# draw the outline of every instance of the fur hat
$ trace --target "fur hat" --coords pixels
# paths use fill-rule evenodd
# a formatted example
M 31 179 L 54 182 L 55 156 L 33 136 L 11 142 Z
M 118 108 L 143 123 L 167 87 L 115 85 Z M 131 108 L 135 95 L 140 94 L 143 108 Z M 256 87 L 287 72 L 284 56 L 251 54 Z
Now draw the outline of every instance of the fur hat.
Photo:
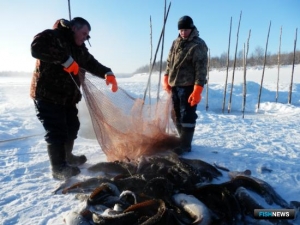
M 178 22 L 178 30 L 183 29 L 192 29 L 194 28 L 194 24 L 192 18 L 188 16 L 184 16 L 180 18 Z

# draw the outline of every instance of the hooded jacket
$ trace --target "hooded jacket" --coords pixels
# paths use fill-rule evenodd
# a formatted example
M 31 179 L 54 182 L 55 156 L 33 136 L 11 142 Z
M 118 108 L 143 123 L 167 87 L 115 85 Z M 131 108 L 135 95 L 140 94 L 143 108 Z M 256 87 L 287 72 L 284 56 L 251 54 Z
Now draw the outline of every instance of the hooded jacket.
M 31 84 L 30 96 L 34 99 L 47 101 L 55 104 L 66 105 L 70 105 L 78 103 L 81 99 L 81 94 L 79 89 L 80 83 L 78 76 L 70 75 L 68 72 L 64 71 L 62 64 L 66 62 L 70 56 L 78 63 L 79 67 L 84 69 L 89 72 L 104 79 L 106 73 L 112 73 L 110 68 L 106 67 L 97 61 L 88 51 L 85 44 L 79 46 L 75 43 L 72 30 L 68 25 L 63 23 L 64 20 L 58 20 L 54 25 L 53 29 L 48 29 L 36 35 L 31 45 L 31 53 L 33 57 L 37 59 L 35 68 Z
M 195 26 L 188 39 L 184 39 L 179 36 L 174 40 L 168 56 L 166 72 L 165 73 L 169 75 L 169 84 L 171 87 L 176 86 L 186 86 L 197 85 L 204 86 L 206 82 L 207 68 L 207 60 L 208 62 L 207 53 L 208 49 L 206 44 L 199 36 L 199 32 Z

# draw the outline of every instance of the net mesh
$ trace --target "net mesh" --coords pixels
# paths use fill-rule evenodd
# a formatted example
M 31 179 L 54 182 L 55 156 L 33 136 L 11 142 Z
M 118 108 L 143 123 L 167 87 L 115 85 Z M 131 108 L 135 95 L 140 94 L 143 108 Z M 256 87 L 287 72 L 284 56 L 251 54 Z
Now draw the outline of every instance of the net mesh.
M 113 93 L 107 85 L 104 80 L 96 76 L 86 73 L 80 72 L 79 76 L 81 81 L 83 93 L 91 119 L 97 140 L 107 158 L 107 161 L 113 161 L 117 160 L 122 161 L 134 160 L 143 155 L 149 155 L 164 151 L 169 150 L 179 145 L 179 139 L 176 134 L 174 124 L 171 118 L 171 99 L 170 95 L 165 95 L 153 104 L 146 104 L 142 99 L 133 97 L 119 86 L 119 90 Z

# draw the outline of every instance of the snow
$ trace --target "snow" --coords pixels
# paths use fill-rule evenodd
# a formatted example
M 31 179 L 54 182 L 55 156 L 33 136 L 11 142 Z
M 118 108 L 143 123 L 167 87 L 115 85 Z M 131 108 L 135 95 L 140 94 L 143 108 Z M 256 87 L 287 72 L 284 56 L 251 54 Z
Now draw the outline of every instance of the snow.
M 215 163 L 234 171 L 243 171 L 247 169 L 252 170 L 252 175 L 267 182 L 288 202 L 300 199 L 300 116 L 300 65 L 295 65 L 292 104 L 287 104 L 292 70 L 292 66 L 284 66 L 280 67 L 279 95 L 277 104 L 275 101 L 277 85 L 278 67 L 266 68 L 264 78 L 259 111 L 257 108 L 258 96 L 263 68 L 247 68 L 247 97 L 245 114 L 242 118 L 243 80 L 243 70 L 238 68 L 235 72 L 231 110 L 229 114 L 227 110 L 233 72 L 229 69 L 226 101 L 224 114 L 222 108 L 226 70 L 213 70 L 209 72 L 208 95 L 208 109 L 206 110 L 206 87 L 204 91 L 202 101 L 197 110 L 198 116 L 192 151 L 183 156 L 187 158 L 199 158 L 211 164 Z M 1 182 L 0 195 L 0 224 L 6 225 L 13 224 L 64 224 L 63 218 L 67 213 L 80 209 L 81 205 L 72 194 L 62 195 L 56 195 L 52 193 L 61 183 L 52 179 L 45 143 L 43 139 L 44 130 L 35 115 L 34 103 L 29 96 L 29 89 L 31 77 L 17 73 L 16 75 L 0 76 L 0 178 Z M 93 176 L 87 172 L 87 167 L 100 161 L 106 161 L 106 157 L 101 150 L 94 136 L 85 104 L 83 100 L 79 105 L 80 117 L 82 123 L 78 138 L 75 144 L 75 153 L 84 153 L 89 161 L 81 167 L 82 172 L 76 179 L 82 180 Z M 121 77 L 117 79 L 120 86 L 136 97 L 143 97 L 148 78 L 148 74 L 137 74 L 131 77 Z M 151 82 L 157 84 L 158 74 L 154 72 Z M 154 98 L 158 90 L 151 89 L 151 93 Z

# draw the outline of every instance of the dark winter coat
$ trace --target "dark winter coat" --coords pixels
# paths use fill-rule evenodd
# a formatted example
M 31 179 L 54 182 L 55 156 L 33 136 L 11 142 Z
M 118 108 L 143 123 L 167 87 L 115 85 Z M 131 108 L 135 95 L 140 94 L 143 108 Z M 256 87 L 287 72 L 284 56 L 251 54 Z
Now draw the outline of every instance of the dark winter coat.
M 204 86 L 206 82 L 207 70 L 207 60 L 208 62 L 207 53 L 208 49 L 206 43 L 199 37 L 199 33 L 196 27 L 195 27 L 187 40 L 185 40 L 179 36 L 178 38 L 174 40 L 168 56 L 166 72 L 165 73 L 169 75 L 169 84 L 171 87 L 178 86 L 184 86 L 199 85 Z
M 97 61 L 88 51 L 85 45 L 77 46 L 75 43 L 72 30 L 68 27 L 62 26 L 62 24 L 57 21 L 53 29 L 46 30 L 36 35 L 31 45 L 31 53 L 33 57 L 37 59 L 36 65 L 31 84 L 31 92 L 30 94 L 33 99 L 44 100 L 55 104 L 66 105 L 72 105 L 78 103 L 81 98 L 81 94 L 77 86 L 80 86 L 80 84 L 78 76 L 72 76 L 76 82 L 77 87 L 69 73 L 67 73 L 62 65 L 70 56 L 77 62 L 80 67 L 93 74 L 102 78 L 105 78 L 105 73 L 112 73 L 110 68 L 104 66 Z

